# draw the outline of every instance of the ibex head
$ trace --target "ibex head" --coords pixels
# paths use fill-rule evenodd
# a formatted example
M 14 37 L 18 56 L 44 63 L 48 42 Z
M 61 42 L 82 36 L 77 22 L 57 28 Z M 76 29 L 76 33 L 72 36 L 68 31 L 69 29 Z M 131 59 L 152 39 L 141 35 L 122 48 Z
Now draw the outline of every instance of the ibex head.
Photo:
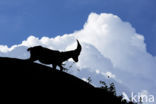
M 77 48 L 74 50 L 73 51 L 72 59 L 76 62 L 78 62 L 78 57 L 80 54 L 82 48 L 78 40 L 77 41 Z

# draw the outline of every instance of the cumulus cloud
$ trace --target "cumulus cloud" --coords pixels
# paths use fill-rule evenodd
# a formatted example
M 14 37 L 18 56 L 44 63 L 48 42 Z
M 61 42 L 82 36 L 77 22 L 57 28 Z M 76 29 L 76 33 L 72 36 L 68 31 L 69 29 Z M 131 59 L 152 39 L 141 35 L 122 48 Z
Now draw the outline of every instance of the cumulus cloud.
M 145 67 L 148 67 L 155 66 L 154 63 L 151 63 L 150 60 L 153 60 L 153 57 L 149 54 L 146 52 L 146 46 L 144 42 L 144 37 L 141 35 L 136 33 L 135 30 L 129 23 L 121 21 L 122 20 L 118 17 L 111 14 L 102 14 L 98 15 L 98 14 L 93 13 L 91 14 L 90 14 L 87 22 L 84 26 L 84 29 L 76 33 L 76 37 L 83 41 L 84 42 L 91 44 L 97 48 L 102 54 L 104 56 L 111 60 L 114 66 L 122 70 L 124 70 L 132 72 L 134 68 L 138 67 L 136 71 L 133 73 L 140 73 L 144 74 L 149 73 L 148 70 L 145 69 Z M 141 63 L 147 63 L 143 65 L 137 65 Z M 148 62 L 143 62 L 143 61 L 147 61 Z M 135 63 L 134 61 L 135 59 Z
M 99 14 L 91 13 L 88 18 L 88 19 L 84 25 L 83 29 L 82 29 L 70 34 L 65 34 L 61 36 L 58 36 L 54 38 L 46 37 L 38 38 L 33 36 L 33 35 L 29 37 L 20 44 L 19 45 L 15 45 L 9 48 L 5 46 L 0 45 L 0 56 L 16 57 L 21 58 L 28 58 L 30 54 L 26 51 L 27 47 L 30 47 L 38 45 L 42 45 L 51 49 L 57 49 L 63 51 L 77 48 L 76 47 L 76 38 L 80 41 L 82 45 L 82 52 L 80 56 L 80 61 L 76 64 L 72 70 L 72 73 L 84 79 L 91 75 L 95 75 L 94 79 L 98 80 L 102 80 L 102 77 L 99 78 L 98 75 L 103 76 L 103 80 L 105 77 L 105 75 L 109 76 L 116 82 L 121 84 L 131 90 L 136 91 L 147 90 L 152 93 L 156 91 L 156 82 L 155 80 L 156 58 L 147 52 L 146 48 L 146 44 L 144 42 L 144 37 L 140 34 L 136 33 L 135 29 L 131 25 L 130 23 L 122 21 L 118 16 L 112 14 L 104 13 Z M 80 72 L 75 70 L 76 67 Z M 81 71 L 81 76 L 80 74 Z

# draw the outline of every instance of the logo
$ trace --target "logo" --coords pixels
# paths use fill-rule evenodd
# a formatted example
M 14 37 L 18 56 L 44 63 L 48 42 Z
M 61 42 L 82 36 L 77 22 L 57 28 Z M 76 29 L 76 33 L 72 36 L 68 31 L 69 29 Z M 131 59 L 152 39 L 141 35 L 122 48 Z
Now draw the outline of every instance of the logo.
M 138 102 L 147 103 L 154 103 L 154 98 L 155 100 L 154 95 L 149 95 L 146 93 L 139 93 L 135 94 L 134 92 L 131 92 L 130 98 L 128 95 L 128 93 L 127 95 L 124 91 L 122 94 L 123 96 L 122 101 L 125 100 L 129 102 L 131 101 L 132 102 L 140 103 Z

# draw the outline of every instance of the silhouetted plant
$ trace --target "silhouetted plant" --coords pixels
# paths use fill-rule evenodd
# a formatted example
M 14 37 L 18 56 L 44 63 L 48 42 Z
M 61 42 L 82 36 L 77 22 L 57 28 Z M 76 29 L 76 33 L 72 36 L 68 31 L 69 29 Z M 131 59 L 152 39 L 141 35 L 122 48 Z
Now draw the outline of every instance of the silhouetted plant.
M 140 97 L 139 101 L 140 99 L 139 104 L 143 104 L 142 99 L 142 97 Z
M 91 77 L 88 77 L 87 81 L 88 79 L 88 83 L 91 83 L 92 81 Z
M 114 95 L 116 95 L 116 89 L 114 83 L 111 83 L 109 88 L 107 89 Z
M 69 70 L 68 68 L 64 68 L 63 66 L 63 71 L 66 72 L 70 71 Z
M 121 103 L 122 104 L 128 104 L 126 100 L 122 100 Z
M 114 83 L 111 83 L 109 87 L 107 85 L 104 81 L 100 81 L 100 84 L 102 84 L 101 88 L 106 90 L 114 95 L 116 95 L 116 91 Z
M 100 85 L 101 83 L 102 85 L 100 88 L 104 90 L 104 91 L 107 95 L 105 96 L 111 96 L 112 97 L 111 100 L 116 100 L 113 102 L 116 102 L 116 104 L 135 104 L 137 103 L 129 102 L 125 101 L 127 100 L 122 100 L 123 96 L 121 95 L 122 96 L 117 96 L 116 93 L 116 89 L 114 83 L 111 83 L 110 86 L 106 86 L 108 85 L 103 81 L 99 81 Z
M 107 90 L 108 88 L 107 84 L 103 81 L 99 81 L 100 85 L 101 83 L 102 85 L 100 88 Z

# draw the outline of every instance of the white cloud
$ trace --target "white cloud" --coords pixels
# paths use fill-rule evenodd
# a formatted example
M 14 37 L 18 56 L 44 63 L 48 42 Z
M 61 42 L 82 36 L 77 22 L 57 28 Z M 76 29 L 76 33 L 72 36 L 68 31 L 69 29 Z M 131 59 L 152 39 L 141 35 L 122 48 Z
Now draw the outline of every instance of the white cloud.
M 31 36 L 28 37 L 27 40 L 24 40 L 21 45 L 24 46 L 30 47 L 38 45 L 40 45 L 42 41 L 39 40 L 39 38 L 35 37 L 31 35 Z
M 84 42 L 91 44 L 99 50 L 102 54 L 104 56 L 112 60 L 114 66 L 123 70 L 131 71 L 136 65 L 135 66 L 133 64 L 135 63 L 132 61 L 136 60 L 136 64 L 140 61 L 140 62 L 144 60 L 145 60 L 145 58 L 153 58 L 149 55 L 147 55 L 146 49 L 143 36 L 140 35 L 135 32 L 135 30 L 129 23 L 121 21 L 122 20 L 118 17 L 111 14 L 103 14 L 97 15 L 99 14 L 91 13 L 88 20 L 84 27 L 84 29 L 76 33 L 76 37 L 83 41 Z M 138 69 L 143 70 L 144 70 L 145 73 L 144 66 L 138 66 Z M 150 64 L 149 64 L 148 67 L 152 65 Z M 137 71 L 139 74 L 140 72 L 139 70 L 139 72 Z M 140 54 L 142 55 L 137 55 Z M 128 69 L 127 67 L 128 65 Z
M 155 76 L 156 70 L 155 72 L 156 66 L 156 58 L 149 54 L 146 50 L 146 45 L 144 42 L 144 37 L 140 34 L 136 33 L 135 29 L 131 25 L 130 23 L 122 21 L 118 16 L 111 14 L 103 13 L 101 14 L 91 13 L 88 18 L 87 22 L 85 23 L 84 28 L 80 30 L 70 34 L 65 34 L 62 36 L 58 36 L 54 38 L 44 37 L 40 39 L 36 37 L 32 36 L 28 37 L 28 39 L 23 41 L 21 44 L 13 46 L 10 49 L 6 46 L 0 46 L 0 55 L 3 56 L 23 58 L 28 58 L 30 54 L 26 51 L 27 47 L 38 45 L 42 45 L 51 49 L 68 50 L 76 48 L 76 38 L 80 41 L 82 45 L 82 52 L 80 56 L 80 61 L 73 67 L 72 73 L 83 78 L 87 78 L 92 72 L 95 77 L 96 74 L 96 79 L 98 80 L 105 76 L 103 76 L 102 73 L 106 73 L 113 78 L 116 82 L 120 83 L 124 86 L 131 90 L 136 91 L 147 90 L 152 93 L 156 92 L 155 88 L 156 86 Z M 74 68 L 80 69 L 81 75 Z M 99 79 L 98 75 L 102 76 Z M 85 70 L 89 70 L 86 73 Z
M 0 45 L 0 51 L 3 52 L 7 52 L 9 50 L 8 46 L 4 45 L 6 46 Z

